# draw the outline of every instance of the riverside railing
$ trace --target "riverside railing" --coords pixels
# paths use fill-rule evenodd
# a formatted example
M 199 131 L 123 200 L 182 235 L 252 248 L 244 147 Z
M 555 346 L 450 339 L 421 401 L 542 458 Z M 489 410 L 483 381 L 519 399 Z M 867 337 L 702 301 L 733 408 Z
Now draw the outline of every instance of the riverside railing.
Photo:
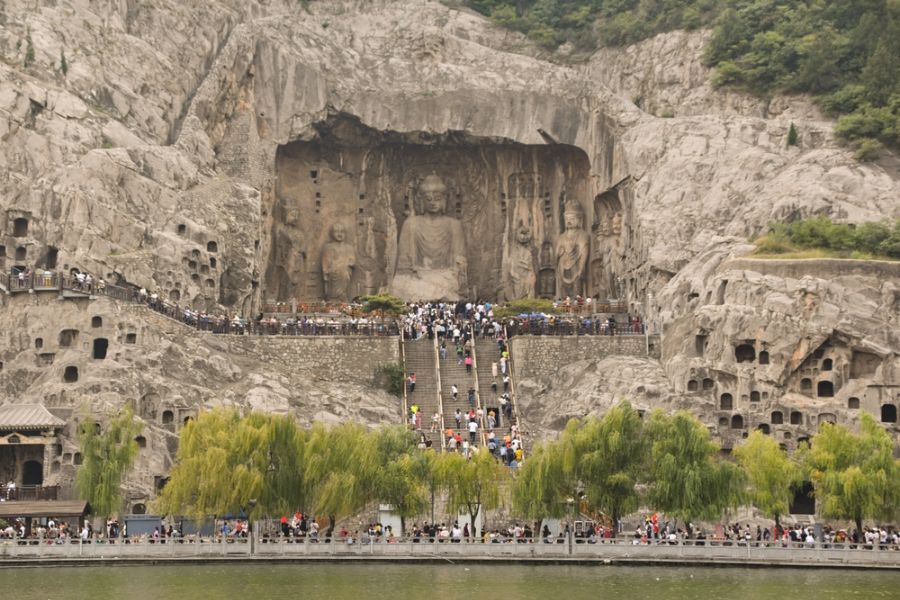
M 276 559 L 357 558 L 389 559 L 396 558 L 483 560 L 502 559 L 525 560 L 552 560 L 718 564 L 732 564 L 900 568 L 900 546 L 895 544 L 801 543 L 690 540 L 675 542 L 638 543 L 629 539 L 583 539 L 553 538 L 549 540 L 504 538 L 485 543 L 428 538 L 387 541 L 382 538 L 305 538 L 261 537 L 252 541 L 248 538 L 198 538 L 188 536 L 175 538 L 130 540 L 46 540 L 0 540 L 0 565 L 4 559 L 179 559 L 207 559 L 247 557 Z

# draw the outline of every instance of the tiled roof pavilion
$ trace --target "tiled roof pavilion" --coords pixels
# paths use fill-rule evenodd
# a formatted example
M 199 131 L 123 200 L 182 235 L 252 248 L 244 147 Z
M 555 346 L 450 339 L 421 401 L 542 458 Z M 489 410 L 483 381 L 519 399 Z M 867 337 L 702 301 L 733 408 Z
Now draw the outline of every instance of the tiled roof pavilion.
M 9 404 L 0 406 L 0 431 L 38 431 L 61 428 L 65 426 L 65 421 L 51 414 L 44 406 L 37 404 Z

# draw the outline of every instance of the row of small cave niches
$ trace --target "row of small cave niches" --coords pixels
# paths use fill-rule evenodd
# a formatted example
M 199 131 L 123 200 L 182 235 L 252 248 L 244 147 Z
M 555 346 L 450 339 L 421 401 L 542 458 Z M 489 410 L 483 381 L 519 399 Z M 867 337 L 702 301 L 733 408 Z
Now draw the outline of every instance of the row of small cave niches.
M 796 410 L 788 411 L 775 410 L 769 414 L 769 423 L 758 423 L 755 427 L 768 435 L 771 430 L 770 425 L 781 425 L 806 426 L 804 413 Z M 720 428 L 728 428 L 736 430 L 744 430 L 748 425 L 750 420 L 739 414 L 719 417 L 718 424 Z M 897 406 L 893 404 L 883 404 L 880 410 L 880 422 L 890 424 L 897 423 Z M 820 413 L 815 417 L 817 426 L 821 427 L 824 423 L 837 423 L 837 416 L 832 413 Z M 859 399 L 850 399 L 856 400 L 855 405 L 849 408 L 859 409 Z M 790 432 L 785 432 L 785 439 L 790 439 Z M 731 407 L 721 409 L 731 411 Z
M 95 360 L 105 360 L 109 354 L 110 344 L 110 339 L 103 336 L 99 336 L 91 338 L 91 357 Z M 57 344 L 60 349 L 75 347 L 81 335 L 81 331 L 74 329 L 62 329 L 58 335 Z M 76 383 L 79 378 L 79 368 L 73 364 L 64 368 L 62 376 L 64 383 Z M 55 352 L 38 352 L 37 356 L 39 365 L 44 366 L 52 365 L 55 360 Z M 127 345 L 135 345 L 137 341 L 137 334 L 133 332 L 127 332 L 119 339 L 120 343 Z M 103 328 L 103 320 L 101 316 L 93 316 L 91 322 L 91 328 L 98 329 Z M 45 339 L 37 336 L 34 340 L 34 347 L 36 351 L 45 350 Z

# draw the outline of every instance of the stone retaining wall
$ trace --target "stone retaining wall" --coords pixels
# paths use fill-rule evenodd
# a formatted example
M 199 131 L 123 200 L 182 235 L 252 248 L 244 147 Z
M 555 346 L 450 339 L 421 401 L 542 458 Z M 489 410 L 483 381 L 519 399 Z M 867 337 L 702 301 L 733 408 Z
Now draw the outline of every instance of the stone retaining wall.
M 515 375 L 522 376 L 527 373 L 529 377 L 538 378 L 551 376 L 565 366 L 579 360 L 603 358 L 609 356 L 648 356 L 648 339 L 643 336 L 515 336 L 510 342 Z M 659 336 L 649 336 L 649 356 L 659 358 Z

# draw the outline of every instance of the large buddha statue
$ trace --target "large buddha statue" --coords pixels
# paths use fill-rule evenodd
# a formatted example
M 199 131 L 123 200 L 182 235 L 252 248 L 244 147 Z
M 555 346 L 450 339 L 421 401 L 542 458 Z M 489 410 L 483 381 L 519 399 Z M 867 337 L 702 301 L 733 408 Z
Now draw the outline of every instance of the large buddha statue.
M 465 239 L 460 221 L 446 215 L 447 187 L 438 175 L 429 175 L 423 181 L 418 191 L 425 214 L 413 214 L 406 219 L 400 231 L 396 271 L 390 288 L 392 293 L 404 299 L 435 299 L 454 300 L 467 297 L 467 263 Z
M 347 302 L 350 298 L 350 287 L 353 271 L 356 266 L 356 254 L 354 246 L 346 241 L 346 232 L 344 226 L 340 223 L 335 223 L 330 230 L 330 241 L 324 245 L 321 258 L 325 300 Z
M 583 282 L 589 247 L 589 235 L 583 228 L 584 214 L 580 204 L 576 202 L 567 202 L 564 209 L 564 219 L 565 231 L 557 240 L 556 248 L 557 266 L 556 274 L 557 278 L 557 295 L 561 298 L 584 295 Z

